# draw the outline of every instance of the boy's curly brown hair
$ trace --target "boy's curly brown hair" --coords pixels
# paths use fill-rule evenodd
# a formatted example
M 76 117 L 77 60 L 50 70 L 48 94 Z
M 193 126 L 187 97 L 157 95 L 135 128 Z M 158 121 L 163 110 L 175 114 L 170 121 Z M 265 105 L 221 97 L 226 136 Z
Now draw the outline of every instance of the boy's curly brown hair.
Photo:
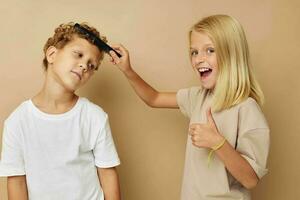
M 78 37 L 83 38 L 87 40 L 92 44 L 94 43 L 85 35 L 81 33 L 77 30 L 74 27 L 75 23 L 74 22 L 70 22 L 65 24 L 61 24 L 56 28 L 54 32 L 55 32 L 53 36 L 49 38 L 43 48 L 44 54 L 43 65 L 46 72 L 48 67 L 48 62 L 46 57 L 46 53 L 47 49 L 51 46 L 53 46 L 59 49 L 62 49 L 66 44 L 72 40 L 75 35 Z M 90 26 L 86 23 L 80 23 L 80 25 L 89 30 L 106 43 L 107 43 L 107 40 L 105 36 L 100 35 L 100 34 L 95 28 Z M 101 54 L 100 61 L 102 60 L 104 56 L 104 52 L 100 51 Z M 98 67 L 97 65 L 96 69 L 97 71 Z

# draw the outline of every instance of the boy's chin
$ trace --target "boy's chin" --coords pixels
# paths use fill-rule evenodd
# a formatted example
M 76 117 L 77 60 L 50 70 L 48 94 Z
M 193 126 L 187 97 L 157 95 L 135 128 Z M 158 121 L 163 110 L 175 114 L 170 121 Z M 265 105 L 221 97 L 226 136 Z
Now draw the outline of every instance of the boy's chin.
M 82 86 L 80 84 L 70 83 L 66 83 L 65 85 L 64 83 L 64 88 L 69 92 L 74 92 L 80 88 Z

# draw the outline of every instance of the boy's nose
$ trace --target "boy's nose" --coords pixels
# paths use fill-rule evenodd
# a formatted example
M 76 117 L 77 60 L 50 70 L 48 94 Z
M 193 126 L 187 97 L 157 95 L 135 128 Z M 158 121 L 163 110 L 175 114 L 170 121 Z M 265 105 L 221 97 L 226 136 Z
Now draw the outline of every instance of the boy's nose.
M 83 64 L 79 64 L 79 66 L 83 71 L 84 72 L 88 71 L 87 70 L 87 65 Z

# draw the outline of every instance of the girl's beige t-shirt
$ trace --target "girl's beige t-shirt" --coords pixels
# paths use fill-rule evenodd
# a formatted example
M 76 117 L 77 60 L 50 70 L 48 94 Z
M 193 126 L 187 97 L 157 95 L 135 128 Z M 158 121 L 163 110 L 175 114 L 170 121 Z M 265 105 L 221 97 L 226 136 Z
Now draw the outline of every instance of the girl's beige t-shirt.
M 217 113 L 213 113 L 213 117 L 219 131 L 234 148 L 247 160 L 254 170 L 259 178 L 262 178 L 267 172 L 266 166 L 269 149 L 269 129 L 265 118 L 257 102 L 253 98 L 248 98 L 247 100 L 229 109 Z M 196 147 L 192 144 L 190 136 L 188 135 L 183 179 L 181 195 L 181 200 L 247 200 L 251 199 L 250 192 L 239 183 L 226 169 L 222 161 L 217 156 L 213 156 L 209 166 L 207 160 L 210 149 Z M 193 87 L 179 90 L 177 94 L 177 101 L 181 111 L 184 115 L 190 118 L 190 123 L 207 123 L 206 110 L 210 107 L 212 98 L 209 92 L 199 87 Z

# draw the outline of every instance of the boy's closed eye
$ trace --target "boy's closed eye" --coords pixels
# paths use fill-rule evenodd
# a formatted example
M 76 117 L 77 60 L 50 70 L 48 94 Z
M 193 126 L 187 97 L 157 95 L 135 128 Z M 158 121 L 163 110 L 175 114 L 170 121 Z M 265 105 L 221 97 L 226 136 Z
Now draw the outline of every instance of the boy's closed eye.
M 88 69 L 91 70 L 97 70 L 95 66 L 97 65 L 90 63 L 88 65 Z
M 83 57 L 83 53 L 82 53 L 78 51 L 73 51 L 74 55 L 79 58 L 82 58 Z
M 87 66 L 88 66 L 88 70 L 97 70 L 98 68 L 99 67 L 95 67 L 99 65 L 89 62 Z M 82 53 L 79 51 L 73 51 L 73 55 L 74 54 L 76 58 L 82 58 L 84 56 L 83 53 Z

